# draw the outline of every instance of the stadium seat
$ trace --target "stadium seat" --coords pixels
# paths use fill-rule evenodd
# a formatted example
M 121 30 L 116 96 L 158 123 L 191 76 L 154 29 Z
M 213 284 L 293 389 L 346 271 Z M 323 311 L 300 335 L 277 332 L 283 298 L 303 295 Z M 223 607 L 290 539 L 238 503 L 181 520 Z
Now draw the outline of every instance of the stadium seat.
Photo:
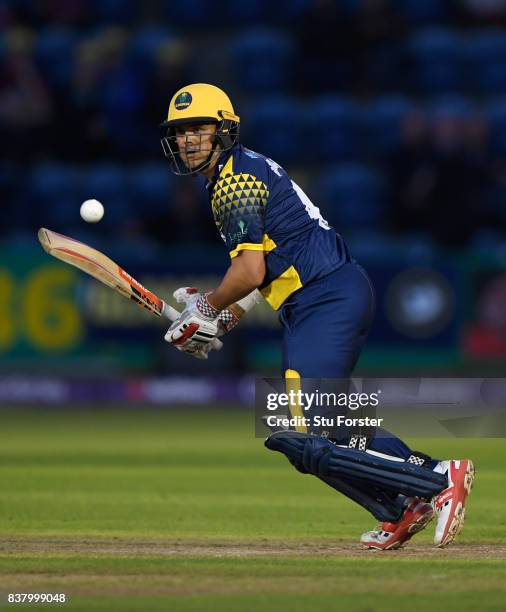
M 45 28 L 38 34 L 35 45 L 35 59 L 44 76 L 52 86 L 63 87 L 67 85 L 72 77 L 76 47 L 79 37 L 72 30 L 64 28 Z
M 285 26 L 287 22 L 303 17 L 306 10 L 311 7 L 313 0 L 278 0 L 275 6 L 280 7 L 275 11 L 271 11 L 266 16 L 266 20 L 271 20 Z
M 16 179 L 19 180 L 19 172 L 17 166 L 11 161 L 6 160 L 5 158 L 0 161 L 0 192 L 2 195 L 6 195 L 10 196 L 15 189 L 16 185 Z
M 503 182 L 499 182 L 492 191 L 490 198 L 490 205 L 493 210 L 495 215 L 500 221 L 499 225 L 503 227 L 506 222 L 506 184 Z
M 498 229 L 496 230 L 488 228 L 478 229 L 473 238 L 471 247 L 474 253 L 490 256 L 491 252 L 495 252 L 500 251 L 505 252 L 506 243 L 505 242 L 504 233 Z
M 155 261 L 159 261 L 163 256 L 164 251 L 159 252 L 159 246 L 151 237 L 134 232 L 129 232 L 127 240 L 119 238 L 112 243 L 110 236 L 99 237 L 94 234 L 87 242 L 98 248 L 101 240 L 102 245 L 100 250 L 107 252 L 108 256 L 124 265 L 133 276 L 139 279 L 139 272 L 136 267 L 151 264 Z
M 36 209 L 36 203 L 26 187 L 25 173 L 24 169 L 19 165 L 7 160 L 0 160 L 0 198 L 3 203 L 4 217 L 5 221 L 0 224 L 0 234 L 7 235 L 14 231 L 27 226 L 27 218 L 34 224 L 37 224 Z
M 313 100 L 306 105 L 308 134 L 306 139 L 312 158 L 323 163 L 361 157 L 364 147 L 364 129 L 365 125 L 362 107 L 348 99 L 334 95 L 328 95 Z
M 367 229 L 357 229 L 346 232 L 346 240 L 354 256 L 357 260 L 362 262 L 373 261 L 376 263 L 381 259 L 390 255 L 392 251 L 392 238 L 383 232 L 378 231 L 373 228 Z
M 217 6 L 218 2 L 209 2 L 209 0 L 165 0 L 164 5 L 165 5 L 164 14 L 165 17 L 164 22 L 170 26 L 178 28 L 185 26 L 198 27 L 216 25 L 222 24 L 223 16 L 223 5 Z
M 388 262 L 401 260 L 407 264 L 429 264 L 434 262 L 434 258 L 437 257 L 437 251 L 430 236 L 413 233 L 409 233 L 402 236 L 396 236 L 372 228 L 364 230 L 358 229 L 345 235 L 354 256 L 365 264 L 370 261 L 376 266 L 382 259 Z
M 406 263 L 435 263 L 438 259 L 439 255 L 438 250 L 429 232 L 417 232 L 413 231 L 403 235 L 398 241 L 399 255 L 405 258 Z
M 6 51 L 5 44 L 5 32 L 0 32 L 0 63 L 4 64 L 3 63 L 5 60 Z
M 129 174 L 129 189 L 133 207 L 140 212 L 142 216 L 167 210 L 171 204 L 170 192 L 173 185 L 173 176 L 166 162 L 148 162 L 133 169 Z
M 408 52 L 410 62 L 411 84 L 417 90 L 424 93 L 438 93 L 459 91 L 464 81 L 463 55 L 461 39 L 458 35 L 444 28 L 428 28 L 415 34 L 410 41 Z
M 35 216 L 39 221 L 40 225 L 44 225 L 56 231 L 62 231 L 67 227 L 78 224 L 80 219 L 79 209 L 82 202 L 81 179 L 80 173 L 74 166 L 64 163 L 46 162 L 35 166 L 32 170 L 29 181 L 29 200 Z
M 357 15 L 362 10 L 363 6 L 363 0 L 340 0 L 339 5 L 339 9 L 345 13 L 353 15 Z
M 99 229 L 103 229 L 118 231 L 128 222 L 135 217 L 135 211 L 131 206 L 131 195 L 128 186 L 128 172 L 123 166 L 110 162 L 101 162 L 89 166 L 86 172 L 84 184 L 85 188 L 84 198 L 96 198 L 104 204 L 105 214 Z
M 454 94 L 456 95 L 450 95 L 434 96 L 426 101 L 425 106 L 429 119 L 436 119 L 440 116 L 450 116 L 456 118 L 464 118 L 472 114 L 475 109 L 475 103 L 468 97 Z
M 468 68 L 469 83 L 478 93 L 485 94 L 493 94 L 497 92 L 506 92 L 506 30 L 500 31 L 487 32 L 470 38 L 466 45 L 466 56 Z
M 225 0 L 224 12 L 228 21 L 239 26 L 245 25 L 276 24 L 283 26 L 295 19 L 299 18 L 311 4 L 313 0 L 279 0 L 276 3 L 276 10 L 272 10 L 270 0 L 256 0 L 252 2 L 237 2 L 237 0 Z
M 143 126 L 140 120 L 142 109 L 144 91 L 142 85 L 142 77 L 135 71 L 122 67 L 109 75 L 108 79 L 104 82 L 100 92 L 104 123 L 108 136 L 114 147 L 114 151 L 120 154 L 135 155 L 142 143 Z
M 404 85 L 404 49 L 402 43 L 393 39 L 392 41 L 386 41 L 376 47 L 373 53 L 370 54 L 365 68 L 365 74 L 368 81 L 370 82 L 372 89 L 379 92 L 384 91 L 398 91 L 400 87 Z
M 378 229 L 384 220 L 384 206 L 385 202 L 383 181 L 378 173 L 366 166 L 355 163 L 346 163 L 334 167 L 321 174 L 314 190 L 319 195 L 318 206 L 321 202 L 322 212 L 338 232 L 340 228 L 353 229 Z
M 377 98 L 367 107 L 367 140 L 369 152 L 378 157 L 391 154 L 401 143 L 402 125 L 404 119 L 409 113 L 414 111 L 416 107 L 414 103 L 408 98 L 400 95 L 390 95 Z
M 300 105 L 296 100 L 282 96 L 275 96 L 257 100 L 250 107 L 246 107 L 242 113 L 242 123 L 245 127 L 240 140 L 248 147 L 271 157 L 281 165 L 292 162 L 300 161 L 306 157 L 307 152 L 304 148 L 303 115 Z
M 414 25 L 435 24 L 442 23 L 448 20 L 449 14 L 449 4 L 448 0 L 394 0 L 395 9 L 401 13 L 406 18 L 410 24 Z
M 502 98 L 491 103 L 487 110 L 487 115 L 490 126 L 491 147 L 493 152 L 496 156 L 505 157 L 506 155 L 506 98 Z
M 282 91 L 289 85 L 292 72 L 292 64 L 294 53 L 294 47 L 292 41 L 288 35 L 282 31 L 263 28 L 247 30 L 238 36 L 232 44 L 230 50 L 234 74 L 238 86 L 246 91 L 263 92 L 270 92 Z
M 156 55 L 158 50 L 162 44 L 174 40 L 174 35 L 171 30 L 161 27 L 143 27 L 132 33 L 128 47 L 128 56 L 136 68 L 143 70 L 150 70 L 153 66 L 156 59 Z
M 232 23 L 237 24 L 240 26 L 244 24 L 254 24 L 265 23 L 268 19 L 270 10 L 269 9 L 269 0 L 256 0 L 253 2 L 237 2 L 237 0 L 227 0 L 225 10 L 227 18 Z
M 113 25 L 122 24 L 126 25 L 131 23 L 134 19 L 136 10 L 136 4 L 135 0 L 92 0 L 92 5 L 90 9 L 92 17 L 94 23 L 100 25 Z

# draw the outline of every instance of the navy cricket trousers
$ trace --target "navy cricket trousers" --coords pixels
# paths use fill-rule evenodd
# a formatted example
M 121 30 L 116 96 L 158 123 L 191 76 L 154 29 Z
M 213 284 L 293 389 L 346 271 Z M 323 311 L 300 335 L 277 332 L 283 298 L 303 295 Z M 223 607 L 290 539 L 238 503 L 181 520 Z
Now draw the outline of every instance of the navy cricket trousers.
M 289 369 L 296 370 L 302 378 L 322 378 L 343 379 L 349 377 L 357 361 L 370 329 L 374 313 L 374 294 L 371 282 L 363 269 L 356 262 L 349 262 L 327 276 L 311 283 L 301 289 L 281 307 L 279 317 L 284 328 L 283 347 L 283 371 Z
M 280 310 L 279 318 L 284 328 L 283 345 L 283 374 L 288 370 L 295 370 L 302 379 L 349 379 L 372 326 L 375 307 L 375 297 L 371 281 L 361 266 L 352 260 L 331 274 L 307 285 L 290 297 Z M 405 443 L 394 435 L 382 429 L 382 436 L 378 436 L 378 428 L 369 443 L 369 449 L 406 460 L 413 452 Z M 348 435 L 342 440 L 343 429 L 338 437 L 345 443 Z M 326 410 L 318 409 L 316 413 L 325 414 Z M 438 460 L 433 460 L 432 465 L 436 464 Z M 320 391 L 325 389 L 319 385 Z

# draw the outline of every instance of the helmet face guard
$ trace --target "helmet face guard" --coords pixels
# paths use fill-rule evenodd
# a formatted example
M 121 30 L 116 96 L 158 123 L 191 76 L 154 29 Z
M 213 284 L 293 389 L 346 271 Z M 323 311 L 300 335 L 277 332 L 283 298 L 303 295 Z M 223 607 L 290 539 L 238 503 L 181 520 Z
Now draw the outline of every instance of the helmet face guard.
M 230 119 L 222 119 L 220 122 L 213 118 L 200 118 L 193 120 L 182 120 L 171 122 L 165 122 L 161 125 L 168 128 L 166 136 L 161 139 L 161 145 L 164 153 L 170 163 L 172 172 L 177 175 L 189 175 L 197 173 L 209 166 L 216 151 L 226 151 L 230 149 L 238 142 L 239 136 L 239 123 Z M 183 124 L 205 124 L 212 123 L 217 125 L 216 131 L 213 135 L 212 146 L 207 158 L 196 167 L 191 169 L 185 153 L 180 151 L 179 146 L 177 141 L 176 126 Z M 202 137 L 209 135 L 203 133 L 199 135 L 199 141 L 196 146 L 191 147 L 193 151 L 198 152 L 202 151 Z M 188 140 L 188 135 L 184 137 Z

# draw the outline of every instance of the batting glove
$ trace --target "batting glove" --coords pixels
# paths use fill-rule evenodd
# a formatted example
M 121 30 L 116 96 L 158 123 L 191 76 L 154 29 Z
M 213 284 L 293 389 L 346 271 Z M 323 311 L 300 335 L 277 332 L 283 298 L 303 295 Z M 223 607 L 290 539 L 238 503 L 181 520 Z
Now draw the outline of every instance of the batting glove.
M 214 347 L 209 343 L 204 343 L 197 341 L 189 341 L 186 345 L 182 346 L 176 346 L 177 349 L 198 359 L 204 360 L 208 359 L 209 352 L 212 350 L 221 350 L 222 346 L 221 342 L 218 346 Z
M 195 341 L 205 344 L 209 344 L 218 334 L 219 329 L 217 319 L 220 310 L 215 309 L 209 302 L 206 295 L 196 294 L 197 299 L 191 301 L 187 306 L 180 316 L 170 327 L 165 336 L 165 340 L 177 347 L 191 349 L 196 348 Z
M 231 309 L 227 308 L 219 312 L 218 319 L 218 337 L 232 330 L 238 323 L 239 319 Z M 201 295 L 198 289 L 193 287 L 182 287 L 173 292 L 173 296 L 178 303 L 184 303 L 187 307 L 197 301 Z M 208 293 L 203 295 L 208 295 Z

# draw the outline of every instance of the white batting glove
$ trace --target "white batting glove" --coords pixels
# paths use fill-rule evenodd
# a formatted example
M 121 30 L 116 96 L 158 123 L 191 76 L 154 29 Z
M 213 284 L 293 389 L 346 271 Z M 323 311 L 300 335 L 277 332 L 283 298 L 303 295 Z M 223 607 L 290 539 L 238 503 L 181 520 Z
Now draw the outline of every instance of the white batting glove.
M 181 314 L 181 315 L 170 327 L 165 336 L 165 340 L 178 348 L 194 350 L 193 349 L 197 350 L 198 346 L 195 342 L 203 343 L 203 345 L 210 344 L 213 339 L 217 336 L 219 330 L 217 319 L 219 312 L 208 302 L 207 295 L 195 294 L 196 299 L 192 300 Z
M 209 343 L 204 343 L 196 341 L 190 341 L 187 345 L 183 346 L 176 346 L 177 349 L 194 357 L 198 359 L 204 360 L 208 359 L 209 352 L 212 350 L 221 350 L 223 345 L 221 343 L 218 347 L 214 347 Z
M 219 312 L 218 319 L 218 332 L 217 336 L 219 337 L 233 329 L 239 323 L 239 318 L 228 308 L 227 308 Z M 195 303 L 199 299 L 200 293 L 198 289 L 193 287 L 182 287 L 174 291 L 173 296 L 178 303 L 184 303 L 187 307 Z

